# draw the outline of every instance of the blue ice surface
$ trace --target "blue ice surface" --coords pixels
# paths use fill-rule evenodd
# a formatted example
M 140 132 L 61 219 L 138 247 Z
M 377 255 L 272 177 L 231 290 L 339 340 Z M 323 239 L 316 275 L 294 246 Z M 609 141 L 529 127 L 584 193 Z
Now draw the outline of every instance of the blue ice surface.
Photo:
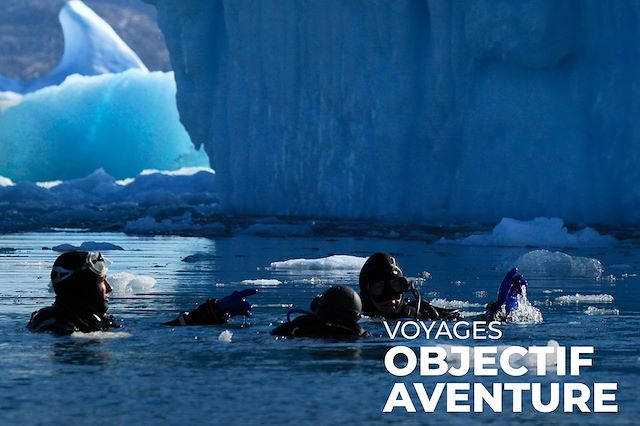
M 350 2 L 263 1 L 259 9 L 251 2 L 185 2 L 181 0 L 156 0 L 158 19 L 170 53 L 178 87 L 177 100 L 181 117 L 196 146 L 204 144 L 220 179 L 221 202 L 232 211 L 243 214 L 334 217 L 410 223 L 448 224 L 473 221 L 495 223 L 503 217 L 530 219 L 537 216 L 560 217 L 571 224 L 637 224 L 640 176 L 637 169 L 640 106 L 635 94 L 640 84 L 640 59 L 638 43 L 637 6 L 634 1 L 419 2 L 414 0 Z
M 175 104 L 175 84 L 172 73 L 149 72 L 133 69 L 120 73 L 95 76 L 70 76 L 59 86 L 50 86 L 24 96 L 15 103 L 0 109 L 0 174 L 15 181 L 50 181 L 84 177 L 100 168 L 118 179 L 133 177 L 145 169 L 173 170 L 185 166 L 208 166 L 208 158 L 202 150 L 196 151 L 179 119 Z
M 559 382 L 618 382 L 619 414 L 539 414 L 526 408 L 524 413 L 447 414 L 442 404 L 434 414 L 382 414 L 382 408 L 394 382 L 399 381 L 384 370 L 383 358 L 388 349 L 400 343 L 412 346 L 431 345 L 436 341 L 389 341 L 381 324 L 368 319 L 362 322 L 375 336 L 360 341 L 344 342 L 305 339 L 279 340 L 269 335 L 269 330 L 285 318 L 288 307 L 306 308 L 311 298 L 333 284 L 357 285 L 357 271 L 267 270 L 271 262 L 299 258 L 321 258 L 337 253 L 365 257 L 375 250 L 392 251 L 408 276 L 429 270 L 433 277 L 421 284 L 421 292 L 428 297 L 467 301 L 481 306 L 492 299 L 505 270 L 500 267 L 507 258 L 516 259 L 530 249 L 524 248 L 427 244 L 423 242 L 366 238 L 338 238 L 310 237 L 270 238 L 242 235 L 230 238 L 132 237 L 121 234 L 57 232 L 0 235 L 0 280 L 1 368 L 0 409 L 2 420 L 10 424 L 76 423 L 83 419 L 99 418 L 104 423 L 178 424 L 191 423 L 290 425 L 309 424 L 439 424 L 464 425 L 487 424 L 567 425 L 578 423 L 588 425 L 633 424 L 640 414 L 639 399 L 640 362 L 638 293 L 640 262 L 640 248 L 635 241 L 607 248 L 579 247 L 564 249 L 572 256 L 597 258 L 617 280 L 599 280 L 566 276 L 529 279 L 529 298 L 543 312 L 544 322 L 536 325 L 505 325 L 500 345 L 546 345 L 551 338 L 563 345 L 594 345 L 593 367 L 584 369 L 578 378 L 559 378 Z M 83 241 L 108 241 L 126 250 L 109 252 L 112 273 L 125 272 L 153 277 L 158 281 L 153 291 L 112 297 L 110 311 L 121 320 L 124 328 L 109 336 L 56 338 L 27 332 L 24 327 L 31 312 L 51 303 L 53 295 L 47 291 L 49 268 L 58 253 L 40 248 L 66 243 L 77 245 Z M 275 279 L 283 284 L 259 287 L 259 293 L 251 298 L 255 315 L 249 320 L 235 319 L 225 326 L 169 328 L 158 325 L 181 310 L 190 309 L 207 297 L 218 297 L 243 287 L 242 280 Z M 619 308 L 619 314 L 587 315 L 587 303 L 555 304 L 556 297 L 575 293 L 613 295 L 613 303 L 595 304 L 598 308 Z M 402 381 L 424 383 L 428 390 L 438 381 L 450 381 L 446 378 L 427 378 L 413 374 Z M 180 261 L 188 253 L 211 253 L 210 257 L 194 264 Z M 530 374 L 521 380 L 548 383 L 557 379 L 552 375 L 541 378 Z M 230 343 L 218 339 L 224 329 L 233 333 Z M 494 378 L 475 378 L 489 386 Z M 474 382 L 474 377 L 463 377 L 459 380 Z

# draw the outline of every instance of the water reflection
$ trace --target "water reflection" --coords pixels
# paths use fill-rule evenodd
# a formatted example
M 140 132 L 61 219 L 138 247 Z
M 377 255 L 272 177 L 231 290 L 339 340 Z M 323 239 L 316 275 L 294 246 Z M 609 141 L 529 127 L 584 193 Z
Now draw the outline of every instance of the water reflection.
M 71 338 L 60 338 L 62 339 L 51 344 L 51 350 L 54 360 L 62 364 L 100 366 L 108 364 L 110 357 L 109 351 L 105 350 L 104 343 L 98 340 L 78 340 Z

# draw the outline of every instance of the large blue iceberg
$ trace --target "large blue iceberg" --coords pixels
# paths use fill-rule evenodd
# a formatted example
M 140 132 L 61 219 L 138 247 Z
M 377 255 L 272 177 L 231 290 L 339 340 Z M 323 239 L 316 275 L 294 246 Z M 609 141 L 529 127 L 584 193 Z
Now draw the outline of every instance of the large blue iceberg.
M 50 74 L 31 82 L 18 82 L 0 77 L 0 175 L 19 181 L 50 181 L 83 177 L 101 168 L 114 177 L 123 178 L 135 176 L 144 169 L 175 169 L 185 166 L 208 166 L 208 158 L 202 150 L 196 151 L 179 119 L 175 101 L 175 84 L 173 73 L 149 72 L 136 55 L 115 33 L 110 26 L 79 0 L 66 2 L 61 10 L 60 18 L 65 38 L 64 56 L 56 69 Z
M 529 219 L 538 216 L 560 217 L 575 224 L 638 224 L 640 193 L 639 143 L 640 127 L 640 52 L 639 3 L 566 0 L 484 1 L 365 0 L 308 2 L 289 0 L 232 1 L 148 0 L 156 5 L 176 75 L 180 117 L 196 146 L 204 145 L 217 172 L 221 200 L 227 212 L 384 220 L 396 223 L 446 224 L 464 222 L 496 223 L 502 217 Z

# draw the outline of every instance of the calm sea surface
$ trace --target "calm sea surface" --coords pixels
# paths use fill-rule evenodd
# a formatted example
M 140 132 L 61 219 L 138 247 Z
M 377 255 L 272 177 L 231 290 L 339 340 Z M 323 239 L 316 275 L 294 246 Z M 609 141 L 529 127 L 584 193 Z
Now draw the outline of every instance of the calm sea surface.
M 343 254 L 365 257 L 377 250 L 394 252 L 407 276 L 429 271 L 433 277 L 420 284 L 424 298 L 468 302 L 460 309 L 468 313 L 481 312 L 484 304 L 492 299 L 509 263 L 530 249 L 447 246 L 412 241 L 357 239 L 232 237 L 215 239 L 172 237 L 141 238 L 117 234 L 59 232 L 6 235 L 0 237 L 0 418 L 3 424 L 325 424 L 488 424 L 636 424 L 640 414 L 640 277 L 640 243 L 623 243 L 607 248 L 563 249 L 572 256 L 588 256 L 601 260 L 609 279 L 571 278 L 530 278 L 529 299 L 543 312 L 542 324 L 506 325 L 498 345 L 546 345 L 552 339 L 564 346 L 594 345 L 593 367 L 584 368 L 578 377 L 537 376 L 485 378 L 468 375 L 462 378 L 409 376 L 399 380 L 386 371 L 383 359 L 388 350 L 398 344 L 417 346 L 441 344 L 475 345 L 473 341 L 389 340 L 380 322 L 365 319 L 362 324 L 375 336 L 358 341 L 346 342 L 302 339 L 282 340 L 268 334 L 291 307 L 306 308 L 312 297 L 334 283 L 357 286 L 357 271 L 272 271 L 267 269 L 272 261 Z M 48 291 L 49 271 L 57 253 L 47 248 L 64 243 L 79 244 L 85 241 L 104 241 L 119 245 L 126 250 L 106 252 L 113 263 L 110 273 L 126 272 L 153 277 L 157 282 L 153 290 L 134 289 L 133 293 L 112 295 L 110 311 L 123 325 L 122 329 L 93 336 L 54 337 L 25 331 L 30 313 L 53 302 L 53 294 Z M 536 413 L 525 403 L 524 413 L 512 413 L 510 396 L 504 395 L 504 413 L 447 413 L 444 396 L 435 413 L 424 413 L 412 386 L 408 388 L 418 412 L 409 414 L 398 409 L 391 415 L 381 412 L 395 382 L 422 383 L 430 393 L 436 382 L 543 382 L 618 383 L 616 414 Z M 182 310 L 190 310 L 208 297 L 219 297 L 248 286 L 241 281 L 261 279 L 278 280 L 281 284 L 259 285 L 252 319 L 234 318 L 229 324 L 218 326 L 172 328 L 159 326 Z M 579 293 L 585 295 L 613 295 L 613 302 L 559 304 L 556 297 Z M 208 253 L 206 260 L 194 263 L 182 262 L 183 257 L 197 253 Z

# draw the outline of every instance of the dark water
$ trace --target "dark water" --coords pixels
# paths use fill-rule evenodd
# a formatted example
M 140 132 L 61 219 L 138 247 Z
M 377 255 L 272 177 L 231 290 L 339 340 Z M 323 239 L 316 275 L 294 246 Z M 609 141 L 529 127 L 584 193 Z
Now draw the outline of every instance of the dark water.
M 364 257 L 379 249 L 395 253 L 407 276 L 429 271 L 433 277 L 420 285 L 426 297 L 470 302 L 461 310 L 479 313 L 483 304 L 491 300 L 509 262 L 528 249 L 447 246 L 394 240 L 237 237 L 216 239 L 170 237 L 140 238 L 114 234 L 47 233 L 0 236 L 0 314 L 2 334 L 0 341 L 0 418 L 3 424 L 290 424 L 443 424 L 635 424 L 640 415 L 638 381 L 640 374 L 640 321 L 639 297 L 640 245 L 626 242 L 606 249 L 563 249 L 568 254 L 599 258 L 616 281 L 572 278 L 530 278 L 529 298 L 543 313 L 544 323 L 503 326 L 504 337 L 496 345 L 546 345 L 552 338 L 564 346 L 594 345 L 593 366 L 582 370 L 579 377 L 534 376 L 492 378 L 467 376 L 453 380 L 444 377 L 421 377 L 417 372 L 399 381 L 386 371 L 383 360 L 386 352 L 397 343 L 418 346 L 438 343 L 472 345 L 473 341 L 390 341 L 381 323 L 367 319 L 362 323 L 375 336 L 355 342 L 316 341 L 307 339 L 280 340 L 269 335 L 269 330 L 286 315 L 289 305 L 306 309 L 311 298 L 333 283 L 357 286 L 357 272 L 333 271 L 266 271 L 271 261 L 299 258 L 316 258 L 336 254 L 350 254 Z M 114 333 L 59 338 L 26 332 L 25 327 L 31 312 L 50 303 L 53 295 L 47 291 L 49 269 L 57 253 L 42 248 L 85 241 L 109 241 L 127 249 L 107 253 L 114 262 L 111 271 L 151 276 L 158 281 L 153 291 L 113 296 L 110 310 L 124 326 Z M 617 414 L 572 413 L 537 414 L 525 403 L 524 413 L 511 413 L 510 398 L 505 396 L 503 413 L 447 413 L 444 399 L 434 413 L 424 413 L 412 389 L 411 393 L 418 412 L 409 414 L 398 409 L 389 415 L 381 412 L 395 381 L 424 383 L 429 392 L 437 381 L 491 382 L 616 382 Z M 182 310 L 189 310 L 208 297 L 219 297 L 244 286 L 240 281 L 249 279 L 278 279 L 282 284 L 259 287 L 259 293 L 253 297 L 254 316 L 246 321 L 237 318 L 225 326 L 169 328 L 158 325 Z M 556 296 L 575 294 L 612 294 L 614 302 L 557 304 Z M 211 253 L 210 260 L 196 263 L 180 262 L 183 257 L 198 252 Z M 620 312 L 588 316 L 588 306 Z M 224 329 L 233 333 L 230 343 L 218 339 Z

